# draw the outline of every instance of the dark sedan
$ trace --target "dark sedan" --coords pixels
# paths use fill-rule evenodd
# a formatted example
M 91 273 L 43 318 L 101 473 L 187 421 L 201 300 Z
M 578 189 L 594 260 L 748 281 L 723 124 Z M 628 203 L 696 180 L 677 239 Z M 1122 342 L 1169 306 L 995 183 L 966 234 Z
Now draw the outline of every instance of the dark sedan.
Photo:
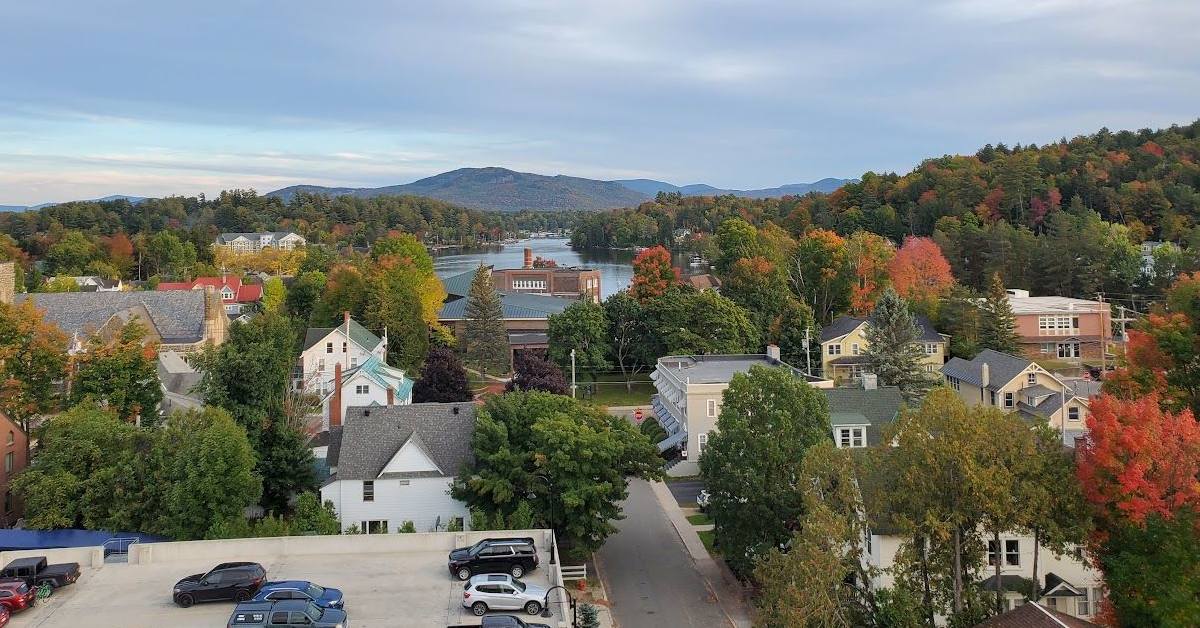
M 309 581 L 297 580 L 290 580 L 286 581 L 273 581 L 264 583 L 252 601 L 307 600 L 322 608 L 332 608 L 339 609 L 344 607 L 344 601 L 342 591 L 334 588 L 323 587 Z

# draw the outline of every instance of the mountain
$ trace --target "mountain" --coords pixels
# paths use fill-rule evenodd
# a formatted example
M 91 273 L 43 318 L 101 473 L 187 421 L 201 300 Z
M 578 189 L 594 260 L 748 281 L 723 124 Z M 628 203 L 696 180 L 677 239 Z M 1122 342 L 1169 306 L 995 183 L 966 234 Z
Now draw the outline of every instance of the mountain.
M 773 198 L 788 195 L 803 195 L 813 191 L 828 193 L 853 180 L 846 179 L 826 178 L 812 183 L 787 184 L 780 187 L 749 190 L 722 189 L 704 184 L 695 184 L 679 186 L 664 182 L 650 179 L 634 179 L 613 181 L 631 189 L 653 197 L 659 192 L 678 192 L 686 196 L 704 196 L 731 195 L 747 198 Z
M 0 205 L 0 212 L 8 212 L 23 211 L 28 208 L 25 206 L 11 205 Z
M 271 192 L 266 195 L 288 200 L 298 192 L 315 192 L 334 196 L 346 194 L 366 198 L 384 195 L 415 195 L 429 197 L 477 209 L 507 211 L 530 209 L 544 210 L 603 209 L 632 206 L 648 200 L 649 195 L 637 192 L 617 183 L 561 175 L 551 176 L 517 172 L 499 167 L 463 168 L 426 178 L 407 184 L 375 188 L 333 188 L 307 185 L 293 186 Z
M 120 200 L 126 200 L 135 205 L 147 200 L 148 197 L 143 197 L 123 195 L 111 195 L 100 198 L 68 202 L 104 202 Z M 0 205 L 0 212 L 24 211 L 29 210 L 36 210 L 60 204 L 60 202 L 48 202 L 30 206 L 18 205 Z

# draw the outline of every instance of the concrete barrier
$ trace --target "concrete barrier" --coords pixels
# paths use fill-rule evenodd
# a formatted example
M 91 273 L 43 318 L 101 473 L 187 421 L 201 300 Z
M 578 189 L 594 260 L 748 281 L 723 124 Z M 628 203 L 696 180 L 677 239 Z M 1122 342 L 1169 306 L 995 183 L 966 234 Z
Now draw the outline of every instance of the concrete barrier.
M 49 564 L 77 562 L 82 567 L 101 568 L 104 564 L 103 550 L 99 547 L 79 547 L 77 548 L 64 548 L 12 551 L 0 552 L 0 567 L 7 564 L 14 559 L 38 556 L 45 556 Z

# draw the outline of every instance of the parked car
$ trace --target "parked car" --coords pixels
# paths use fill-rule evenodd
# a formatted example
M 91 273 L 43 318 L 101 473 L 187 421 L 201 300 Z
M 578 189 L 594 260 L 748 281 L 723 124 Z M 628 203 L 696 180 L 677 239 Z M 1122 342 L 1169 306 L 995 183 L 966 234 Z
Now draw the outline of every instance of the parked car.
M 490 610 L 515 610 L 522 609 L 530 615 L 537 615 L 542 609 L 548 592 L 545 588 L 534 585 L 529 585 L 507 574 L 484 574 L 472 577 L 464 588 L 462 606 L 471 609 L 476 616 L 481 616 Z
M 456 548 L 449 554 L 448 565 L 450 573 L 460 580 L 467 581 L 473 574 L 484 573 L 508 573 L 517 578 L 538 567 L 539 559 L 533 538 L 505 538 L 485 539 L 468 548 Z
M 447 628 L 551 628 L 548 625 L 539 623 L 528 623 L 515 616 L 507 615 L 493 615 L 483 617 L 481 625 L 477 626 L 469 625 L 459 625 L 447 626 Z
M 16 559 L 8 563 L 0 573 L 0 580 L 9 581 L 22 581 L 32 588 L 47 582 L 53 587 L 57 588 L 71 584 L 78 580 L 80 574 L 79 563 L 47 564 L 47 560 L 43 555 Z
M 219 564 L 207 573 L 190 575 L 176 583 L 173 592 L 173 601 L 181 607 L 189 607 L 198 602 L 231 600 L 242 603 L 251 599 L 265 580 L 266 571 L 260 564 L 252 562 L 231 562 Z
M 251 601 L 275 601 L 291 599 L 295 599 L 311 601 L 321 608 L 343 608 L 344 602 L 342 591 L 332 588 L 323 587 L 309 581 L 297 580 L 275 581 L 264 583 Z
M 348 616 L 344 610 L 331 608 L 321 608 L 309 601 L 289 599 L 271 602 L 246 602 L 238 604 L 227 623 L 227 628 L 248 628 L 263 627 L 274 628 L 293 627 L 316 628 L 349 628 Z
M 11 613 L 8 608 L 4 606 L 0 606 L 0 628 L 7 626 L 11 617 Z
M 12 612 L 20 611 L 33 606 L 36 601 L 36 590 L 23 581 L 11 581 L 9 582 L 0 582 L 0 605 Z

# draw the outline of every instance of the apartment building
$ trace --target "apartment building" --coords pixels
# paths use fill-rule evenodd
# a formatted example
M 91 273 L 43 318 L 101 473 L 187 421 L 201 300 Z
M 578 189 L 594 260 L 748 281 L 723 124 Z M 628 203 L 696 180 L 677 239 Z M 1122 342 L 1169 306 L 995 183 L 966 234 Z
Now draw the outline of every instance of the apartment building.
M 1110 309 L 1108 304 L 1097 301 L 1056 296 L 1031 297 L 1026 290 L 1008 289 L 1009 301 L 1016 320 L 1016 330 L 1025 356 L 1036 359 L 1051 358 L 1075 364 L 1087 361 L 1099 362 L 1104 354 L 1109 352 L 1113 342 Z
M 214 243 L 215 246 L 228 249 L 237 252 L 257 252 L 270 248 L 285 250 L 291 250 L 306 244 L 305 238 L 293 232 L 258 232 L 254 233 L 222 233 L 218 235 Z

